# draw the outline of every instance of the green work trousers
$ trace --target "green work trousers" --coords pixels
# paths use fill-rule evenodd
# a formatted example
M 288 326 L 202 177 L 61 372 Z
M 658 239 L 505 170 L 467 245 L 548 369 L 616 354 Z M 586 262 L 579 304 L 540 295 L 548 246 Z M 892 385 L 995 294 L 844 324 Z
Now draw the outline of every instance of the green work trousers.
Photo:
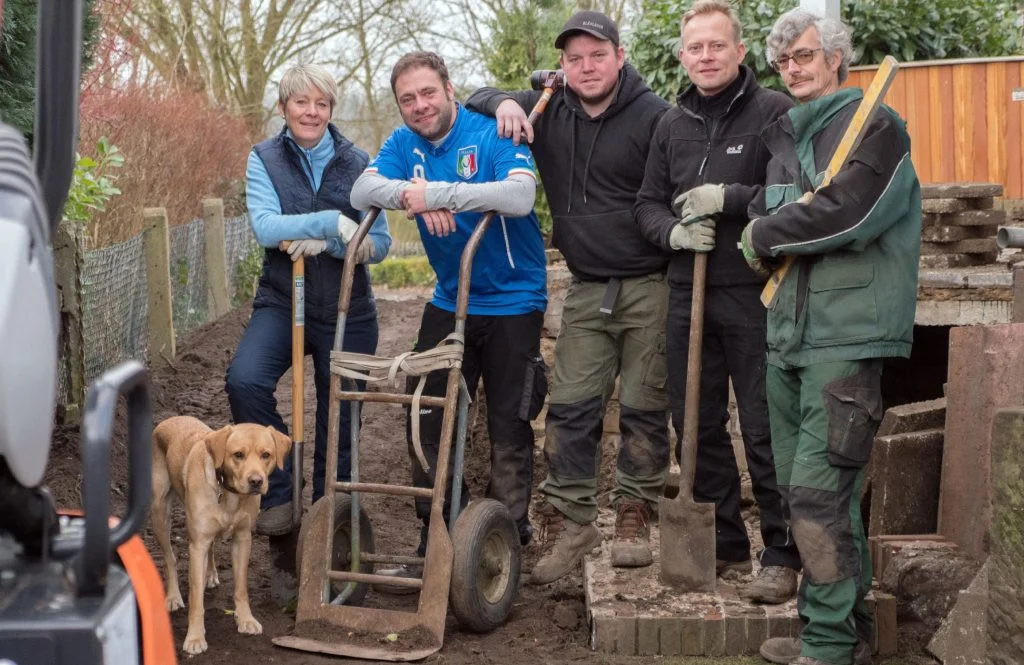
M 605 406 L 619 377 L 620 427 L 621 440 L 616 468 L 616 485 L 612 492 L 612 504 L 623 498 L 642 499 L 655 507 L 662 493 L 669 461 L 666 384 L 665 333 L 669 289 L 664 273 L 656 274 L 622 280 L 610 314 L 601 312 L 602 301 L 607 306 L 607 283 L 574 280 L 569 288 L 563 310 L 560 331 L 556 342 L 552 384 L 546 423 L 545 454 L 549 473 L 539 488 L 547 500 L 566 516 L 582 525 L 594 521 L 597 515 L 597 481 Z
M 851 665 L 858 640 L 870 638 L 873 619 L 864 600 L 871 583 L 871 565 L 860 510 L 860 491 L 875 432 L 882 416 L 880 359 L 823 363 L 806 367 L 785 369 L 769 365 L 767 372 L 767 389 L 773 448 L 779 488 L 787 505 L 791 529 L 804 566 L 804 575 L 798 596 L 798 611 L 805 624 L 802 633 L 802 654 L 833 665 Z

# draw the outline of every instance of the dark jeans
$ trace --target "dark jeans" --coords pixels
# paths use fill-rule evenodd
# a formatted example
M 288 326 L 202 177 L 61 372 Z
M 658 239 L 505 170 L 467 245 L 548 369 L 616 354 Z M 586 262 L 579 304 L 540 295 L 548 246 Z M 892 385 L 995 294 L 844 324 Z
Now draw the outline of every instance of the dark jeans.
M 467 318 L 462 373 L 472 397 L 482 377 L 486 396 L 488 430 L 491 446 L 491 472 L 486 495 L 504 504 L 517 524 L 521 538 L 528 539 L 532 532 L 527 513 L 532 487 L 532 470 L 534 435 L 531 422 L 542 406 L 546 387 L 543 362 L 540 358 L 539 345 L 544 313 L 535 311 L 524 314 L 499 316 L 471 315 Z M 414 351 L 419 352 L 432 348 L 454 330 L 455 315 L 428 303 L 424 310 Z M 433 472 L 438 454 L 444 409 L 420 407 L 420 439 L 424 454 Z M 433 487 L 433 473 L 425 473 L 412 449 L 410 423 L 407 410 L 407 434 L 413 471 L 413 484 L 417 487 Z M 429 373 L 423 395 L 444 396 L 447 383 L 448 370 Z M 416 498 L 416 512 L 426 525 L 430 514 L 430 499 Z M 454 467 L 454 436 L 448 471 L 449 486 L 444 511 L 447 518 L 451 492 L 451 480 Z M 412 393 L 420 377 L 408 377 L 407 392 Z M 463 482 L 461 503 L 464 507 L 468 500 L 468 489 Z
M 279 380 L 291 366 L 291 312 L 275 307 L 255 308 L 226 374 L 226 386 L 233 422 L 270 425 L 286 434 L 290 431 L 278 412 L 275 393 Z M 312 501 L 323 497 L 325 482 L 330 377 L 329 362 L 334 340 L 335 324 L 307 318 L 305 322 L 305 352 L 313 357 L 316 398 L 316 414 Z M 378 340 L 378 327 L 375 308 L 373 315 L 347 321 L 343 343 L 344 351 L 375 354 Z M 260 503 L 263 510 L 289 502 L 292 497 L 292 457 L 288 455 L 284 469 L 276 468 L 269 478 L 269 490 Z M 348 480 L 350 473 L 350 405 L 346 402 L 341 404 L 337 480 Z
M 716 503 L 717 559 L 742 562 L 750 557 L 750 543 L 740 511 L 740 478 L 731 439 L 726 426 L 728 422 L 728 385 L 731 377 L 736 398 L 748 469 L 760 515 L 760 526 L 765 548 L 759 556 L 762 566 L 784 566 L 800 570 L 799 555 L 786 523 L 774 465 L 765 388 L 766 356 L 766 314 L 759 300 L 760 285 L 708 287 L 705 297 L 697 460 L 694 487 L 695 501 Z M 670 291 L 667 344 L 670 404 L 674 426 L 682 442 L 692 294 L 691 288 L 673 285 Z

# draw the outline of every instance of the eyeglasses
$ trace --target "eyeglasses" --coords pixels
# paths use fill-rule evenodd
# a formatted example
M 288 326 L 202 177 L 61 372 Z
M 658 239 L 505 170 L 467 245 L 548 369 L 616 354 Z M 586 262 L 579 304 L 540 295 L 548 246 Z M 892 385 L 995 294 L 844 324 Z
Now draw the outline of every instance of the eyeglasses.
M 791 59 L 799 65 L 805 65 L 810 63 L 813 59 L 816 53 L 824 48 L 817 48 L 815 49 L 804 49 L 798 50 L 790 55 L 782 55 L 771 63 L 774 69 L 780 72 L 786 69 Z

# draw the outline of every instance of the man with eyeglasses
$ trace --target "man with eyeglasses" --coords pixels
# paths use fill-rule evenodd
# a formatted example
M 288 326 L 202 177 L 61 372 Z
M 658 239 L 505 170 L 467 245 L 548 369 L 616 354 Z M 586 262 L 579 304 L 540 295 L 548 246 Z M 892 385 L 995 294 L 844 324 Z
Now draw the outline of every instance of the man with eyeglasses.
M 912 343 L 921 224 L 920 188 L 910 157 L 910 141 L 903 121 L 887 106 L 876 112 L 861 142 L 827 186 L 814 190 L 864 96 L 860 88 L 841 89 L 853 54 L 849 29 L 840 22 L 797 9 L 780 16 L 767 39 L 766 54 L 799 104 L 765 130 L 762 136 L 771 153 L 765 188 L 752 202 L 741 242 L 745 258 L 756 271 L 787 257 L 796 259 L 768 312 L 768 349 L 767 390 L 778 485 L 787 501 L 791 528 L 805 568 L 797 605 L 804 624 L 800 638 L 773 638 L 762 644 L 761 654 L 771 662 L 801 665 L 844 665 L 870 662 L 868 643 L 874 620 L 864 601 L 872 576 L 859 502 L 863 473 L 883 410 L 880 382 L 883 358 L 909 356 Z
M 758 553 L 760 567 L 757 577 L 742 590 L 749 599 L 766 603 L 783 603 L 795 595 L 800 559 L 785 522 L 781 498 L 776 483 L 765 389 L 766 317 L 758 299 L 765 280 L 748 267 L 737 244 L 747 219 L 747 207 L 764 180 L 769 154 L 759 137 L 761 131 L 793 106 L 787 95 L 759 87 L 752 70 L 742 63 L 746 51 L 739 19 L 727 0 L 698 0 L 681 16 L 679 59 L 692 84 L 679 95 L 676 106 L 665 114 L 655 132 L 635 210 L 640 229 L 651 242 L 673 253 L 669 266 L 669 309 L 667 329 L 667 352 L 670 406 L 674 425 L 680 434 L 683 424 L 695 252 L 708 252 L 706 302 L 702 354 L 697 464 L 694 487 L 695 500 L 715 503 L 717 573 L 727 579 L 752 572 L 751 545 L 740 510 L 741 488 L 736 458 L 727 427 L 730 377 L 736 398 L 746 460 L 759 513 L 764 549 Z

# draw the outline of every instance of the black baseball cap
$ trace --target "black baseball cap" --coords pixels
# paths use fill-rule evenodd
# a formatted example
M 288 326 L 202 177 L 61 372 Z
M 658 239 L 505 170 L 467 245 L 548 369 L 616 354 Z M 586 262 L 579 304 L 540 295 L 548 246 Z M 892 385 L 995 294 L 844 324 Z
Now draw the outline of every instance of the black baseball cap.
M 562 49 L 567 39 L 574 34 L 582 32 L 589 34 L 599 39 L 610 41 L 618 48 L 619 42 L 619 33 L 615 22 L 605 14 L 595 11 L 586 10 L 576 12 L 570 17 L 557 37 L 554 44 L 555 48 Z

